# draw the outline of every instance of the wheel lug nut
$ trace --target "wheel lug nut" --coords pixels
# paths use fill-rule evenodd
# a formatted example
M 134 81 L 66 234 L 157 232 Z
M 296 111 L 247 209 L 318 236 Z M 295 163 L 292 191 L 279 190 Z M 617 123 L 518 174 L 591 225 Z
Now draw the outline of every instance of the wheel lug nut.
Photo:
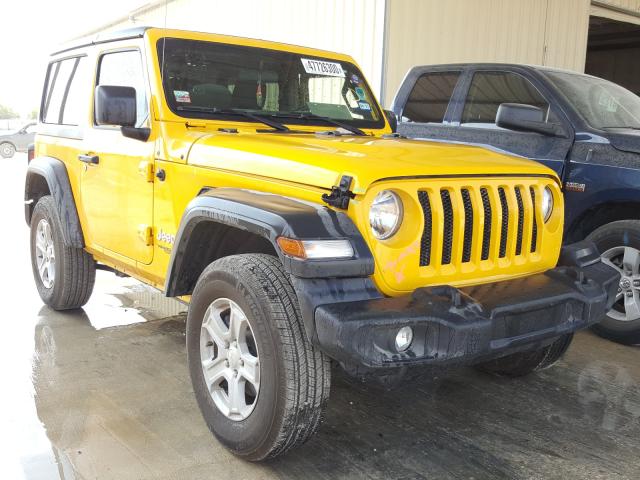
M 234 377 L 236 377 L 238 376 L 238 371 L 236 370 L 234 370 L 234 375 L 233 373 Z
M 633 296 L 633 292 L 631 291 L 627 291 L 626 294 L 627 297 L 631 297 Z
M 208 341 L 206 344 L 207 347 L 209 347 L 213 346 L 213 342 L 212 341 Z
M 229 361 L 227 360 L 225 360 L 225 364 L 224 362 L 226 368 L 230 367 L 229 366 Z
M 244 366 L 244 361 L 242 360 L 239 361 L 240 366 Z
M 229 342 L 225 342 L 224 347 L 225 345 L 225 349 L 229 349 L 230 345 L 229 346 Z
M 634 280 L 633 282 L 633 286 L 636 287 L 640 287 L 640 280 Z

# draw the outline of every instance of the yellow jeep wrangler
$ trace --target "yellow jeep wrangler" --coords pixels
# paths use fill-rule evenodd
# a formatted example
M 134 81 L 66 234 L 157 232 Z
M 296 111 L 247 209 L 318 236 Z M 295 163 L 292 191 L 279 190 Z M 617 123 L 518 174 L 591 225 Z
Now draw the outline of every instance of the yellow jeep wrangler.
M 42 300 L 54 310 L 79 308 L 90 299 L 97 267 L 128 275 L 189 303 L 186 331 L 188 363 L 195 393 L 205 421 L 217 438 L 234 453 L 251 461 L 273 457 L 308 439 L 317 429 L 329 395 L 331 358 L 353 375 L 396 379 L 413 368 L 470 364 L 495 373 L 517 376 L 551 365 L 566 351 L 574 332 L 602 317 L 615 299 L 619 278 L 615 270 L 601 263 L 595 247 L 585 243 L 562 248 L 563 202 L 558 176 L 541 164 L 475 147 L 406 140 L 392 133 L 393 118 L 382 110 L 355 61 L 345 55 L 265 41 L 157 28 L 135 28 L 82 42 L 52 54 L 43 91 L 34 159 L 30 162 L 25 186 L 26 220 L 30 226 L 33 275 Z

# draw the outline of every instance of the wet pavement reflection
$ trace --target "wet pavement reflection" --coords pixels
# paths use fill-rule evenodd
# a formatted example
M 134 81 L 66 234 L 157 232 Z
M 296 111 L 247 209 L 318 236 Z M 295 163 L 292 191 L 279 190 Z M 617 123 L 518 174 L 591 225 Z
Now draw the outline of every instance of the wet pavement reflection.
M 0 283 L 4 330 L 0 338 L 0 373 L 3 379 L 0 397 L 0 479 L 183 479 L 356 478 L 361 479 L 476 478 L 573 478 L 640 479 L 640 348 L 615 345 L 586 332 L 579 334 L 564 360 L 555 367 L 523 379 L 511 380 L 496 378 L 467 369 L 452 370 L 439 377 L 414 380 L 388 391 L 374 385 L 356 383 L 336 371 L 326 418 L 317 437 L 286 457 L 259 465 L 239 461 L 223 449 L 209 433 L 195 404 L 187 370 L 184 342 L 185 307 L 136 282 L 99 271 L 94 297 L 82 311 L 59 313 L 42 306 L 33 285 L 28 254 L 28 231 L 23 220 L 22 193 L 25 157 L 0 162 L 0 201 L 4 231 L 0 238 L 3 272 Z

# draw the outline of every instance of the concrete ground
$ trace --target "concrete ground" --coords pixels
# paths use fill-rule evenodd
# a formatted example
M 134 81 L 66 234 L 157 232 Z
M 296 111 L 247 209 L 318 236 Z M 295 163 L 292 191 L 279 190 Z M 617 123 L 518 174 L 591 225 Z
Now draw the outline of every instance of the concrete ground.
M 72 313 L 57 313 L 43 306 L 33 284 L 28 253 L 28 229 L 24 223 L 22 206 L 25 157 L 20 155 L 10 160 L 0 160 L 1 263 L 0 298 L 4 313 L 0 338 L 0 478 L 13 479 L 290 479 L 412 479 L 427 478 L 478 479 L 495 478 L 518 479 L 640 479 L 640 348 L 620 346 L 586 332 L 578 334 L 566 357 L 557 366 L 523 379 L 511 380 L 496 378 L 467 369 L 454 370 L 436 379 L 425 379 L 387 392 L 373 385 L 354 384 L 337 371 L 325 420 L 316 438 L 287 456 L 264 464 L 248 464 L 227 453 L 209 433 L 196 406 L 187 371 L 184 341 L 185 307 L 132 280 L 99 273 L 94 295 L 85 309 Z

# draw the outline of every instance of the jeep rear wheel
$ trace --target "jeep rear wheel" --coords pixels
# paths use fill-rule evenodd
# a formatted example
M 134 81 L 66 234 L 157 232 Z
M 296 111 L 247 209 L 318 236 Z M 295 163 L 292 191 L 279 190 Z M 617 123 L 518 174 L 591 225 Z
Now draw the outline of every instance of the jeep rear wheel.
M 95 261 L 84 249 L 65 246 L 62 236 L 61 224 L 52 196 L 45 196 L 40 199 L 35 207 L 31 222 L 31 256 L 33 273 L 38 292 L 44 303 L 56 310 L 62 310 L 78 308 L 84 305 L 88 300 L 92 292 L 95 281 Z
M 602 261 L 619 271 L 621 278 L 615 303 L 610 311 L 592 328 L 594 332 L 605 338 L 624 344 L 640 344 L 640 220 L 625 220 L 610 223 L 599 228 L 590 234 L 588 238 L 596 244 L 601 253 Z
M 209 428 L 222 444 L 235 454 L 247 460 L 255 461 L 277 456 L 306 441 L 317 430 L 328 398 L 330 385 L 330 360 L 310 343 L 306 335 L 295 293 L 287 275 L 278 259 L 266 254 L 245 254 L 223 258 L 210 264 L 200 276 L 191 298 L 187 322 L 187 351 L 189 368 L 194 390 L 201 412 Z
M 549 367 L 555 364 L 567 351 L 573 339 L 573 334 L 565 334 L 553 343 L 541 349 L 532 351 L 520 352 L 486 362 L 476 366 L 479 370 L 501 376 L 512 377 L 520 377 Z

